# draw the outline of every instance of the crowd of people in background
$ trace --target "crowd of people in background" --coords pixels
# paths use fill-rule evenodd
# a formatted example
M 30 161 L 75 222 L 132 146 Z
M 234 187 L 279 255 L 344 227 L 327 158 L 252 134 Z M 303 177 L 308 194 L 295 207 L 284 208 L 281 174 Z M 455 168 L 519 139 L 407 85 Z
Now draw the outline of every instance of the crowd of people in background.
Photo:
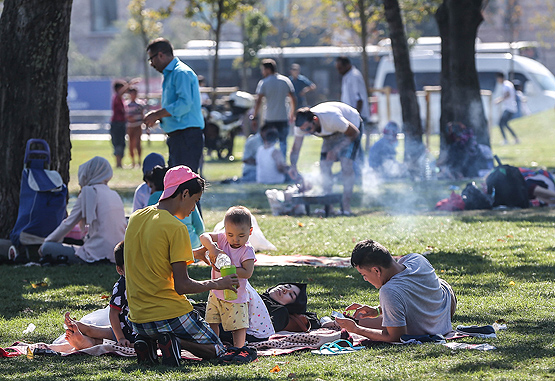
M 403 133 L 402 127 L 391 121 L 383 128 L 381 137 L 371 145 L 370 131 L 377 131 L 372 124 L 366 83 L 362 74 L 347 57 L 336 57 L 335 66 L 341 77 L 341 102 L 327 102 L 310 105 L 307 95 L 316 89 L 318 85 L 301 73 L 301 66 L 295 62 L 289 68 L 289 76 L 280 74 L 274 59 L 262 59 L 260 67 L 261 79 L 256 87 L 254 107 L 250 111 L 245 131 L 251 130 L 250 136 L 246 136 L 242 159 L 242 176 L 237 181 L 267 184 L 298 183 L 302 178 L 297 165 L 304 135 L 315 135 L 323 138 L 320 165 L 323 193 L 331 193 L 335 180 L 331 170 L 333 163 L 340 162 L 343 191 L 342 211 L 349 216 L 351 212 L 350 201 L 354 184 L 366 173 L 372 173 L 373 178 L 390 179 L 412 176 L 420 169 L 420 178 L 430 176 L 456 179 L 475 176 L 490 168 L 493 158 L 490 148 L 476 143 L 473 130 L 459 122 L 450 122 L 446 137 L 449 148 L 436 160 L 426 151 L 413 167 L 397 159 L 398 135 Z M 148 45 L 147 49 L 150 65 L 164 76 L 160 110 L 148 111 L 137 97 L 136 78 L 128 82 L 118 81 L 114 84 L 113 109 L 111 132 L 117 167 L 121 167 L 127 131 L 132 166 L 139 165 L 141 158 L 141 134 L 144 127 L 147 132 L 158 122 L 166 134 L 169 153 L 168 168 L 181 164 L 198 173 L 203 153 L 203 132 L 204 122 L 201 107 L 210 107 L 212 101 L 206 92 L 200 93 L 199 89 L 206 86 L 205 78 L 197 75 L 183 62 L 173 55 L 173 48 L 168 40 L 160 38 Z M 508 144 L 506 130 L 513 136 L 516 144 L 520 141 L 509 124 L 512 119 L 528 114 L 526 101 L 518 81 L 510 82 L 499 72 L 497 79 L 502 95 L 494 101 L 501 107 L 499 125 L 504 144 Z M 292 148 L 288 153 L 287 138 L 292 131 L 295 138 Z M 145 193 L 153 189 L 144 183 L 136 190 Z M 366 133 L 367 153 L 361 146 L 361 137 Z M 145 160 L 144 174 L 152 170 L 149 160 Z M 127 92 L 128 101 L 122 100 Z M 142 199 L 138 193 L 136 199 Z

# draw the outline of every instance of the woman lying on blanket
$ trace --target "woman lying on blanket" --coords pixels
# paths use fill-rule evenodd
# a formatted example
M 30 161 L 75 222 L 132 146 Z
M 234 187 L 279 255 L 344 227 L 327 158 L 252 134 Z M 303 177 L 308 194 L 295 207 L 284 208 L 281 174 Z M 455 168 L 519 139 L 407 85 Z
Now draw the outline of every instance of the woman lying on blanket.
M 247 331 L 247 342 L 257 342 L 264 341 L 274 333 L 285 330 L 294 331 L 305 331 L 310 328 L 315 329 L 320 327 L 319 321 L 315 313 L 306 312 L 307 303 L 306 284 L 288 282 L 290 283 L 280 283 L 270 288 L 262 294 L 258 294 L 251 285 L 247 282 L 247 289 L 249 293 L 249 327 Z M 206 303 L 197 303 L 192 306 L 202 316 L 204 316 Z M 231 342 L 231 334 L 220 329 L 220 336 L 223 341 Z M 299 314 L 304 316 L 299 319 Z

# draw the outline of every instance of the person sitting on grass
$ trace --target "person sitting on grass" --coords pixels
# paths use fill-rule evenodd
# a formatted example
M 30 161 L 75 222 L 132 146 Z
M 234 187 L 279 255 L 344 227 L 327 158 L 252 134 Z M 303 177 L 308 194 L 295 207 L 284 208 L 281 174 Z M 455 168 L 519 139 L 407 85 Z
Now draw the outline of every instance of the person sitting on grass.
M 379 243 L 372 240 L 365 240 L 356 244 L 351 256 L 351 263 L 363 277 L 367 281 L 379 290 L 379 305 L 375 307 L 354 303 L 345 309 L 345 318 L 336 318 L 337 324 L 343 329 L 366 337 L 374 341 L 399 342 L 402 335 L 444 335 L 452 330 L 451 319 L 456 309 L 456 298 L 450 285 L 445 281 L 437 277 L 434 269 L 426 258 L 419 254 L 408 254 L 395 261 L 387 249 Z M 351 317 L 349 310 L 354 312 Z
M 162 363 L 171 366 L 179 366 L 181 358 L 180 346 L 202 359 L 213 359 L 224 353 L 225 349 L 219 338 L 205 321 L 195 311 L 185 295 L 205 292 L 213 289 L 224 290 L 235 290 L 239 283 L 237 274 L 199 282 L 189 277 L 188 267 L 194 260 L 190 240 L 186 226 L 175 218 L 183 219 L 193 211 L 205 188 L 205 181 L 188 167 L 181 165 L 169 169 L 164 178 L 164 190 L 157 204 L 139 210 L 131 215 L 125 237 L 125 267 L 127 294 L 129 305 L 129 320 L 134 330 L 138 335 L 134 346 L 139 364 L 152 365 L 157 364 L 156 343 L 162 352 Z
M 216 280 L 221 276 L 219 268 L 215 266 L 219 255 L 227 255 L 231 261 L 231 265 L 235 266 L 239 280 L 239 286 L 236 300 L 226 300 L 225 296 L 223 291 L 213 290 L 209 294 L 205 318 L 215 332 L 219 335 L 219 325 L 222 324 L 224 330 L 232 332 L 234 346 L 229 348 L 226 354 L 221 357 L 221 362 L 249 362 L 256 359 L 256 350 L 245 346 L 246 334 L 249 327 L 249 294 L 246 287 L 248 279 L 253 275 L 255 256 L 255 250 L 248 241 L 252 232 L 251 215 L 250 211 L 242 206 L 235 206 L 228 209 L 224 218 L 225 232 L 217 233 L 203 233 L 200 238 L 201 242 L 208 252 L 210 261 L 204 257 L 206 263 L 212 266 L 211 278 Z
M 114 285 L 109 306 L 110 306 L 109 314 L 110 326 L 98 326 L 87 324 L 77 321 L 70 317 L 70 312 L 65 312 L 66 339 L 75 349 L 79 350 L 102 344 L 104 338 L 116 341 L 118 345 L 126 347 L 132 347 L 135 340 L 135 335 L 127 320 L 128 311 L 129 311 L 126 294 L 125 281 L 124 258 L 124 245 L 123 241 L 116 245 L 114 251 L 114 255 L 116 263 L 116 270 L 120 277 Z
M 133 203 L 133 212 L 144 207 L 148 206 L 148 201 L 151 194 L 151 189 L 147 183 L 145 177 L 149 175 L 155 166 L 160 166 L 165 167 L 165 162 L 164 158 L 161 154 L 153 152 L 146 156 L 144 160 L 142 165 L 143 177 L 143 182 L 136 189 L 134 194 Z
M 123 240 L 127 223 L 122 199 L 117 192 L 109 188 L 108 183 L 114 174 L 109 162 L 105 158 L 97 156 L 79 166 L 78 173 L 78 180 L 81 190 L 70 213 L 52 233 L 45 238 L 44 242 L 39 249 L 40 263 L 44 265 L 53 264 L 82 264 L 108 261 L 114 263 L 113 250 L 116 244 Z M 81 232 L 87 232 L 82 246 L 61 243 L 64 238 L 78 223 Z
M 396 149 L 398 144 L 397 135 L 399 132 L 399 128 L 396 122 L 391 121 L 386 124 L 383 130 L 383 134 L 382 138 L 372 145 L 369 151 L 368 159 L 369 167 L 378 172 L 381 177 L 390 178 L 401 177 L 406 174 L 406 169 L 403 164 L 399 163 L 396 159 L 397 154 Z
M 263 140 L 263 145 L 258 148 L 256 155 L 256 182 L 264 184 L 280 184 L 286 182 L 286 174 L 289 169 L 285 162 L 285 159 L 280 149 L 275 146 L 280 137 L 276 128 L 269 128 L 262 134 Z
M 183 219 L 180 219 L 187 227 L 193 250 L 202 246 L 200 242 L 200 235 L 205 232 L 205 226 L 197 205 L 191 214 Z M 152 191 L 152 193 L 148 201 L 147 206 L 149 206 L 157 204 L 162 193 L 163 193 L 164 185 L 163 186 L 164 177 L 168 169 L 167 167 L 155 166 L 152 171 L 145 176 L 145 180 L 149 185 Z

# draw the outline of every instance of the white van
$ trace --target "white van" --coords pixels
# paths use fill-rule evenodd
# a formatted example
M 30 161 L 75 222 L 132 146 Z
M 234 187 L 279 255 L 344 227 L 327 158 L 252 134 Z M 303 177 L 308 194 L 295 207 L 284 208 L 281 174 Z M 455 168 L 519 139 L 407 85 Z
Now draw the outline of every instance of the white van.
M 496 83 L 496 73 L 503 72 L 506 78 L 509 78 L 509 72 L 513 72 L 513 78 L 520 81 L 531 113 L 555 108 L 555 76 L 542 64 L 532 59 L 518 55 L 478 53 L 476 57 L 476 63 L 481 89 L 492 91 L 492 96 L 482 95 L 486 117 L 492 125 L 497 125 L 500 113 L 500 106 L 494 103 L 494 99 L 500 96 L 501 87 Z M 440 86 L 441 55 L 430 51 L 411 54 L 411 65 L 414 75 L 423 127 L 425 128 L 427 108 L 424 90 L 424 86 Z M 389 96 L 389 109 L 390 119 L 402 125 L 401 107 L 396 82 L 393 58 L 389 55 L 381 59 L 377 69 L 374 85 L 376 89 L 392 88 Z M 439 133 L 440 105 L 440 92 L 431 92 L 430 97 L 430 129 L 432 133 Z M 381 93 L 375 93 L 378 99 L 378 109 L 379 125 L 381 129 L 388 122 L 388 108 L 387 95 Z

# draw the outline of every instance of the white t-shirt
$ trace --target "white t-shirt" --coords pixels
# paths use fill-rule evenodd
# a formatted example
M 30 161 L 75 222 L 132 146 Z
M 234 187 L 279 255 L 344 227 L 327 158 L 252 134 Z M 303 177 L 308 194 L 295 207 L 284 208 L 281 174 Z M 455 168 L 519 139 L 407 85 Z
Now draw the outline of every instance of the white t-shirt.
M 407 327 L 407 335 L 445 334 L 452 330 L 451 319 L 451 294 L 441 283 L 429 261 L 423 255 L 412 253 L 397 260 L 407 268 L 395 275 L 379 289 L 379 299 L 383 314 L 383 327 Z
M 256 182 L 264 184 L 281 184 L 285 182 L 285 174 L 280 172 L 279 172 L 277 163 L 273 156 L 274 152 L 277 151 L 281 156 L 281 151 L 274 146 L 266 147 L 263 145 L 258 148 L 256 156 Z
M 361 120 L 358 111 L 354 108 L 342 102 L 323 102 L 309 109 L 318 117 L 321 128 L 321 132 L 314 132 L 315 136 L 323 137 L 332 135 L 338 132 L 345 133 L 349 125 L 350 121 L 355 127 L 359 128 Z M 295 127 L 295 136 L 305 136 L 306 134 L 299 127 Z
M 350 70 L 342 76 L 341 97 L 341 101 L 355 108 L 359 100 L 362 100 L 362 108 L 360 112 L 360 116 L 367 121 L 370 119 L 370 114 L 368 102 L 368 96 L 367 91 L 362 73 L 356 68 L 353 65 Z
M 245 143 L 243 155 L 243 160 L 250 159 L 252 158 L 256 160 L 256 154 L 259 147 L 263 145 L 263 141 L 259 132 L 255 134 L 248 137 Z M 256 170 L 256 164 L 251 164 L 243 163 L 243 173 Z
M 504 79 L 503 84 L 503 96 L 504 98 L 508 92 L 509 97 L 505 98 L 502 103 L 502 109 L 508 111 L 515 114 L 518 110 L 516 99 L 516 94 L 514 86 L 512 82 Z
M 138 186 L 135 191 L 133 201 L 133 212 L 134 212 L 139 209 L 141 209 L 147 206 L 148 205 L 148 201 L 151 194 L 151 189 L 146 182 L 144 182 Z

